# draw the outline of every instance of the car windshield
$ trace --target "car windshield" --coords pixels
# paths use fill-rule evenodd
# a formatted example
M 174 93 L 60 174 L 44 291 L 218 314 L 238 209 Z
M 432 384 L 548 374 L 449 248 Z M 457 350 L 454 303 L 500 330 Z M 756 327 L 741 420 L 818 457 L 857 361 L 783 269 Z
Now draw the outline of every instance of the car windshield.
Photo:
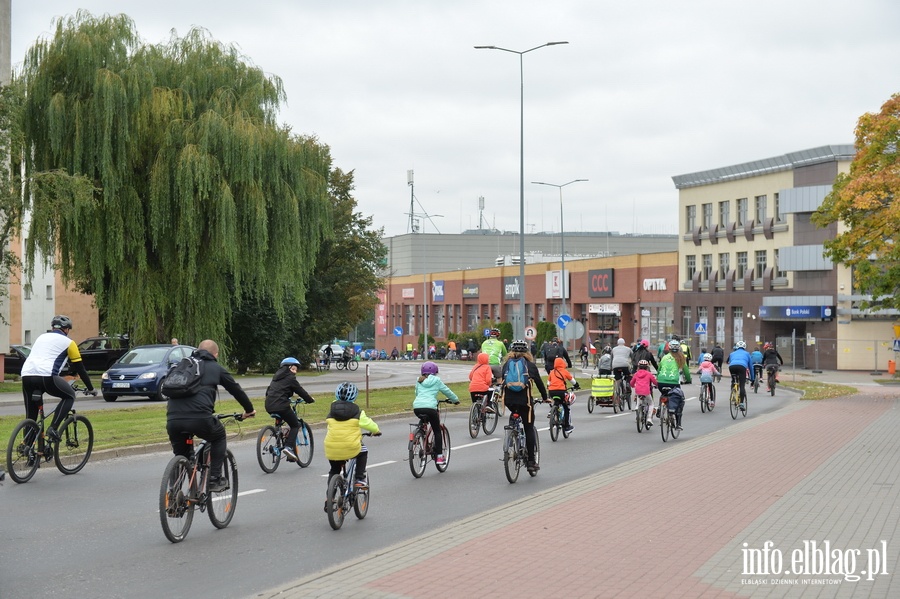
M 119 363 L 125 365 L 146 365 L 162 363 L 165 359 L 167 353 L 171 347 L 145 347 L 143 348 L 136 348 L 131 350 L 120 359 Z
M 13 349 L 17 349 L 20 352 L 26 357 L 30 354 L 31 348 L 32 347 L 28 346 L 16 345 L 17 346 L 12 346 L 11 351 L 8 353 L 13 354 L 15 354 L 14 353 Z

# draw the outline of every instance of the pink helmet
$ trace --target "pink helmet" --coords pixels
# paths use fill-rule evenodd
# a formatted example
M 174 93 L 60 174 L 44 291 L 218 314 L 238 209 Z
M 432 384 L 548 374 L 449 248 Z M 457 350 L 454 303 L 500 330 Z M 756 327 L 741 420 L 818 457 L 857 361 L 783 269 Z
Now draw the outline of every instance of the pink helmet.
M 421 371 L 421 375 L 433 375 L 437 374 L 439 370 L 437 364 L 431 361 L 427 361 L 422 364 Z
M 640 343 L 640 345 L 646 348 L 650 347 L 649 346 L 649 340 L 645 339 L 642 339 Z

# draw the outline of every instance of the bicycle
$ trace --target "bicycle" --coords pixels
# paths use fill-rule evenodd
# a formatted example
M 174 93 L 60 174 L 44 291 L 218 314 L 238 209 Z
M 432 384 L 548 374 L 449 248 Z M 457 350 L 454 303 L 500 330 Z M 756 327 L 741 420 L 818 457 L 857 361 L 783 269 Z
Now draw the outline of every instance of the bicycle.
M 632 404 L 630 394 L 630 388 L 624 376 L 615 382 L 615 393 L 613 402 L 614 412 L 618 409 L 619 412 L 624 412 L 626 403 L 627 403 L 628 410 L 631 410 Z
M 528 464 L 527 444 L 522 417 L 517 412 L 513 412 L 511 416 L 513 424 L 504 426 L 505 432 L 504 436 L 503 455 L 502 459 L 507 480 L 511 485 L 517 481 L 521 467 Z M 539 467 L 540 461 L 540 447 L 539 436 L 535 430 L 535 449 L 534 454 L 535 462 Z M 529 471 L 530 476 L 536 476 L 536 472 Z
M 278 467 L 281 461 L 285 444 L 290 428 L 278 413 L 269 413 L 275 420 L 274 425 L 267 425 L 260 430 L 257 437 L 256 452 L 259 465 L 265 473 L 273 473 Z M 314 438 L 310 427 L 300 415 L 299 419 L 300 425 L 294 447 L 294 452 L 297 457 L 296 462 L 301 469 L 307 467 L 311 462 L 314 451 Z M 297 415 L 297 404 L 305 405 L 305 401 L 301 399 L 290 399 L 290 409 Z
M 553 398 L 549 415 L 550 421 L 549 429 L 552 442 L 557 442 L 561 430 L 564 438 L 568 438 L 571 433 L 567 431 L 564 426 L 564 407 L 562 402 L 566 402 L 570 406 L 574 403 L 575 397 L 575 393 L 573 387 L 566 387 L 564 398 Z
M 353 457 L 345 462 L 341 473 L 333 475 L 329 480 L 327 492 L 326 510 L 330 526 L 335 530 L 341 529 L 345 516 L 352 508 L 358 520 L 364 519 L 368 510 L 370 494 L 370 488 L 367 479 L 365 486 L 355 486 L 355 469 L 357 458 Z M 363 436 L 373 436 L 371 432 L 364 432 Z
M 651 395 L 638 395 L 636 398 L 636 406 L 639 409 L 635 410 L 637 433 L 641 433 L 643 429 L 649 430 L 651 424 L 650 415 L 650 409 L 653 404 L 652 392 Z
M 680 433 L 676 423 L 676 414 L 668 409 L 668 396 L 661 396 L 658 411 L 660 422 L 660 431 L 663 442 L 667 442 L 669 436 L 671 435 L 673 439 L 677 439 Z
M 767 376 L 767 383 L 771 396 L 775 396 L 775 390 L 777 383 L 777 373 L 779 369 L 778 365 L 772 364 L 766 366 Z
M 747 409 L 747 398 L 744 399 L 743 403 L 741 402 L 740 393 L 740 385 L 738 377 L 732 375 L 732 381 L 729 401 L 730 405 L 730 412 L 733 419 L 736 419 L 739 411 L 746 417 Z
M 699 400 L 702 413 L 708 412 L 712 412 L 715 406 L 715 388 L 712 382 L 701 382 L 701 388 Z
M 409 465 L 412 475 L 416 478 L 421 478 L 424 472 L 429 459 L 433 460 L 437 469 L 441 473 L 445 472 L 449 465 L 451 449 L 449 432 L 444 424 L 445 410 L 440 404 L 449 403 L 449 400 L 438 400 L 439 417 L 441 421 L 442 447 L 443 463 L 438 463 L 432 456 L 434 444 L 434 434 L 427 417 L 419 416 L 419 422 L 411 425 L 408 448 L 409 452 Z
M 496 428 L 498 421 L 498 407 L 495 399 L 496 393 L 496 388 L 492 387 L 482 395 L 481 399 L 475 402 L 470 409 L 469 422 L 469 433 L 471 438 L 477 438 L 480 429 L 484 431 L 485 435 L 489 435 L 493 433 Z
M 67 475 L 76 473 L 83 469 L 91 456 L 94 440 L 93 426 L 86 417 L 77 413 L 73 407 L 61 424 L 56 438 L 50 435 L 45 435 L 45 421 L 56 413 L 58 406 L 45 415 L 42 393 L 36 391 L 32 397 L 32 401 L 39 403 L 37 420 L 25 418 L 15 427 L 9 439 L 6 457 L 6 465 L 11 479 L 17 483 L 24 483 L 29 481 L 43 462 L 54 461 L 59 471 Z M 73 389 L 87 395 L 96 395 L 96 390 L 91 394 L 73 383 Z
M 166 538 L 174 544 L 184 540 L 189 532 L 195 510 L 206 511 L 212 524 L 218 529 L 226 528 L 233 518 L 238 496 L 238 472 L 235 459 L 230 449 L 226 451 L 223 473 L 226 483 L 226 489 L 220 492 L 210 492 L 208 488 L 210 475 L 211 445 L 204 439 L 189 458 L 179 455 L 174 456 L 167 465 L 162 478 L 159 495 L 159 513 L 161 525 Z M 215 416 L 222 421 L 233 420 L 239 422 L 243 420 L 243 415 L 238 413 Z M 193 446 L 193 434 L 185 432 L 187 444 Z
M 336 360 L 336 366 L 337 370 L 357 371 L 359 364 L 355 359 L 350 359 L 346 361 L 342 360 Z
M 754 364 L 754 379 L 752 382 L 753 392 L 757 394 L 759 389 L 762 371 L 762 364 Z

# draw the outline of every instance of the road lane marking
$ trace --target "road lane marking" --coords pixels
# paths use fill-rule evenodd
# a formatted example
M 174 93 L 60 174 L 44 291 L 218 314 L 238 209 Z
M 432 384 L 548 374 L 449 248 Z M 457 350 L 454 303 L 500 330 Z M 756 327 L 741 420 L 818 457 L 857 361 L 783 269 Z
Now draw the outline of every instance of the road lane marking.
M 371 468 L 392 464 L 398 462 L 395 460 L 388 460 L 390 461 L 386 461 L 373 464 L 367 464 L 367 470 Z M 322 477 L 328 477 L 329 475 L 327 472 L 326 474 L 320 475 Z

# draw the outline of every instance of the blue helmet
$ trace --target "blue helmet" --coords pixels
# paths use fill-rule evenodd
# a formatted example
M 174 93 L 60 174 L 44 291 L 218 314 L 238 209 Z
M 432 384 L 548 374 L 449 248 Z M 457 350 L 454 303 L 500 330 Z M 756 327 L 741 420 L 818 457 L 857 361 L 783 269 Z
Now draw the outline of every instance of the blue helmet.
M 337 400 L 341 401 L 354 402 L 358 395 L 358 389 L 355 384 L 348 382 L 344 382 L 338 386 L 335 392 L 335 396 Z
M 300 363 L 296 358 L 292 357 L 287 357 L 281 361 L 280 366 L 291 365 L 299 366 L 301 364 Z

